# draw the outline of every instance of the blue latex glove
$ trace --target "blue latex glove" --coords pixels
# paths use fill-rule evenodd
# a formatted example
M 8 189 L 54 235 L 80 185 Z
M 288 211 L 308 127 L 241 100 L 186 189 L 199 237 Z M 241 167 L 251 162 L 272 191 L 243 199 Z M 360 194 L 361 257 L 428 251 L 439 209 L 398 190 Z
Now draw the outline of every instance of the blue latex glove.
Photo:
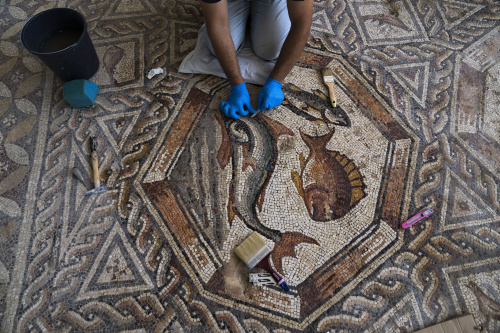
M 253 113 L 257 112 L 253 108 L 251 104 L 250 97 L 245 83 L 239 84 L 241 85 L 232 86 L 232 90 L 230 95 L 227 101 L 222 102 L 220 106 L 221 111 L 228 117 L 236 119 L 248 115 L 249 111 Z
M 281 105 L 284 99 L 284 95 L 281 89 L 282 85 L 279 81 L 275 80 L 270 77 L 269 76 L 267 80 L 262 88 L 258 96 L 258 108 L 257 106 L 258 111 L 270 110 L 277 106 Z

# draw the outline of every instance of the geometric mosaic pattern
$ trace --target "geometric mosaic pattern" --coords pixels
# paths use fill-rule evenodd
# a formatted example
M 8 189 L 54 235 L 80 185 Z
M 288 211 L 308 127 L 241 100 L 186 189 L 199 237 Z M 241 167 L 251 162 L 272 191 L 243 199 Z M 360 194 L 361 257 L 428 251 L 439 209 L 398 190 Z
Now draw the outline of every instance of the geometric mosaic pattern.
M 285 102 L 274 110 L 238 120 L 225 119 L 217 107 L 230 93 L 228 81 L 209 75 L 182 74 L 177 71 L 180 62 L 194 48 L 203 17 L 197 0 L 175 1 L 138 0 L 34 2 L 15 0 L 0 3 L 0 329 L 6 332 L 409 332 L 468 313 L 488 332 L 500 331 L 500 112 L 500 3 L 490 0 L 431 1 L 425 0 L 315 0 L 312 32 L 304 52 L 284 83 Z M 18 35 L 29 16 L 53 7 L 69 7 L 80 11 L 87 19 L 89 32 L 100 58 L 101 67 L 92 80 L 101 88 L 94 107 L 73 110 L 62 98 L 62 81 L 23 48 Z M 288 281 L 290 293 L 272 285 L 257 287 L 248 282 L 248 269 L 232 252 L 253 230 L 258 231 L 273 250 L 273 265 Z M 85 187 L 70 174 L 74 166 L 91 175 L 89 136 L 97 137 L 101 180 L 110 191 L 84 197 Z M 320 70 L 326 66 L 334 71 L 338 109 L 330 108 Z M 400 227 L 406 219 L 424 208 L 432 208 L 435 214 L 406 230 Z M 162 66 L 164 73 L 147 80 L 147 70 Z M 248 84 L 251 97 L 256 98 L 260 87 Z

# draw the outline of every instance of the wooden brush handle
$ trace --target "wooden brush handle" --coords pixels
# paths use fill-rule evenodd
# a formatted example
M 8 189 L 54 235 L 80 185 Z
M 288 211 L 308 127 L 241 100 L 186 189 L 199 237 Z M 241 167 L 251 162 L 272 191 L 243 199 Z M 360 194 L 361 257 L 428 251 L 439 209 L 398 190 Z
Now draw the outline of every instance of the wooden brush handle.
M 100 181 L 98 163 L 97 153 L 98 152 L 95 151 L 91 152 L 91 162 L 93 171 L 93 175 L 94 187 L 96 188 L 100 187 Z
M 326 84 L 329 90 L 329 94 L 331 103 L 333 107 L 336 107 L 336 98 L 333 87 L 334 85 L 334 83 L 332 82 L 327 82 Z

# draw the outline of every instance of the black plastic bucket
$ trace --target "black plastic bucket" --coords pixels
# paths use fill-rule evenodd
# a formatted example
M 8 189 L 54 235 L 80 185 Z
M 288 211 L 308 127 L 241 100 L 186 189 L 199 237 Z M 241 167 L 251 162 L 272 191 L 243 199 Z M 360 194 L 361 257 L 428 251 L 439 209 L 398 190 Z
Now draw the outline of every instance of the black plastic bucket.
M 99 60 L 94 47 L 87 30 L 87 24 L 84 17 L 77 11 L 67 8 L 55 8 L 40 13 L 28 20 L 21 33 L 21 40 L 24 46 L 28 51 L 37 56 L 57 75 L 65 81 L 69 81 L 77 79 L 89 79 L 96 73 L 99 67 Z

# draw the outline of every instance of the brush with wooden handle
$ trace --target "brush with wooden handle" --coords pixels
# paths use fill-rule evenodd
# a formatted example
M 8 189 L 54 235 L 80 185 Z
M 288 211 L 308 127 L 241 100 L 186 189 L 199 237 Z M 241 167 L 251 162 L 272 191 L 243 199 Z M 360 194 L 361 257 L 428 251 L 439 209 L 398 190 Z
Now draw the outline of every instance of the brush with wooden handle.
M 94 187 L 96 188 L 100 187 L 99 167 L 98 167 L 97 146 L 97 142 L 96 138 L 92 137 L 90 137 L 91 157 L 91 163 L 93 171 L 93 175 Z
M 273 277 L 277 282 L 285 291 L 289 291 L 290 289 L 286 282 L 276 271 L 271 265 L 270 256 L 272 251 L 265 243 L 264 239 L 260 235 L 260 234 L 254 231 L 251 235 L 242 242 L 233 252 L 245 263 L 248 268 L 263 268 L 270 272 Z
M 86 192 L 85 195 L 87 195 L 104 192 L 108 190 L 106 186 L 101 186 L 100 183 L 100 179 L 98 162 L 97 149 L 97 139 L 93 137 L 90 137 L 91 162 L 93 173 L 93 175 L 94 189 L 91 190 Z
M 333 71 L 329 68 L 323 68 L 321 71 L 324 84 L 328 87 L 329 91 L 330 100 L 333 107 L 336 107 L 336 97 L 333 88 L 334 84 L 334 80 Z

